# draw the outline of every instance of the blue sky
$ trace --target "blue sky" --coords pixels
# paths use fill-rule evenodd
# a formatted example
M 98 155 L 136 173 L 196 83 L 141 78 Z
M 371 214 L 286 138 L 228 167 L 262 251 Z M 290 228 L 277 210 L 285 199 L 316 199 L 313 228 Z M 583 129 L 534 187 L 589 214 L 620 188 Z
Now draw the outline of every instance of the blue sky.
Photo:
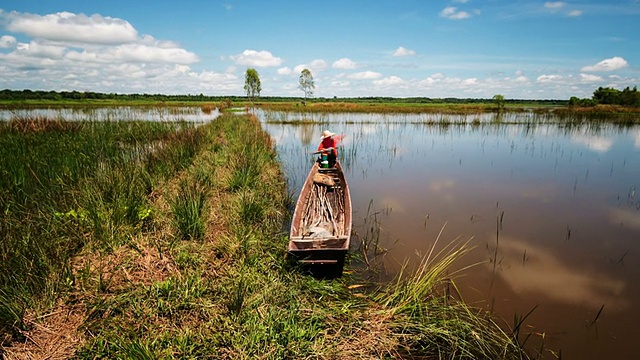
M 572 96 L 590 97 L 598 87 L 626 88 L 640 85 L 640 0 L 555 1 L 457 0 L 440 1 L 420 0 L 263 1 L 127 0 L 94 1 L 82 0 L 3 0 L 0 4 L 0 89 L 66 90 L 126 93 L 202 94 L 209 95 L 244 95 L 244 74 L 247 68 L 255 68 L 260 76 L 263 96 L 304 96 L 297 83 L 300 72 L 307 67 L 314 77 L 316 97 L 365 97 L 369 96 L 487 98 L 499 93 L 509 99 L 567 99 Z

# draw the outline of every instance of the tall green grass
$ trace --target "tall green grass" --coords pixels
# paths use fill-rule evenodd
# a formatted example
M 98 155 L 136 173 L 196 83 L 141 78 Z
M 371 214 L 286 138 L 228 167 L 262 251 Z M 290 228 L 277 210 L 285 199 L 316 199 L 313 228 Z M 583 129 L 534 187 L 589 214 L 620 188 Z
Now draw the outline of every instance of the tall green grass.
M 42 211 L 41 218 L 67 225 L 52 227 L 75 247 L 65 250 L 66 258 L 78 253 L 77 266 L 72 269 L 62 261 L 68 283 L 57 280 L 57 294 L 63 285 L 75 294 L 68 301 L 81 303 L 88 309 L 82 329 L 86 339 L 73 356 L 80 359 L 111 358 L 231 358 L 235 359 L 332 358 L 523 358 L 517 346 L 487 318 L 440 291 L 449 282 L 453 264 L 469 250 L 463 242 L 429 254 L 416 274 L 406 274 L 391 285 L 364 292 L 360 278 L 348 271 L 342 278 L 326 281 L 307 276 L 285 259 L 290 199 L 270 138 L 252 116 L 224 115 L 217 120 L 197 128 L 171 129 L 153 141 L 138 135 L 134 152 L 144 155 L 118 165 L 129 148 L 124 140 L 105 143 L 117 145 L 112 157 L 102 157 L 93 170 L 78 176 L 75 186 L 67 186 L 61 194 L 65 207 L 51 201 L 54 212 Z M 3 306 L 4 315 L 18 320 L 33 302 L 33 292 L 25 289 Z M 36 221 L 32 227 L 43 230 L 44 224 Z M 49 270 L 45 283 L 53 284 Z M 36 256 L 41 261 L 47 261 L 46 256 Z M 24 228 L 11 229 L 19 234 Z M 89 128 L 102 125 L 86 124 Z
M 170 200 L 170 204 L 173 215 L 173 222 L 178 231 L 181 238 L 187 240 L 199 240 L 204 236 L 205 230 L 204 220 L 202 215 L 205 202 L 205 190 L 196 183 L 189 183 L 182 181 L 178 193 Z
M 142 230 L 152 222 L 153 210 L 149 204 L 148 198 L 157 183 L 185 166 L 193 155 L 199 139 L 192 125 L 184 123 L 118 122 L 70 122 L 37 118 L 33 119 L 21 119 L 0 123 L 0 210 L 4 214 L 0 219 L 0 327 L 3 332 L 22 327 L 22 319 L 25 309 L 43 306 L 57 297 L 57 292 L 72 283 L 73 279 L 69 261 L 82 247 L 89 243 L 104 249 L 112 248 L 126 241 L 131 234 Z M 158 163 L 165 164 L 159 171 Z

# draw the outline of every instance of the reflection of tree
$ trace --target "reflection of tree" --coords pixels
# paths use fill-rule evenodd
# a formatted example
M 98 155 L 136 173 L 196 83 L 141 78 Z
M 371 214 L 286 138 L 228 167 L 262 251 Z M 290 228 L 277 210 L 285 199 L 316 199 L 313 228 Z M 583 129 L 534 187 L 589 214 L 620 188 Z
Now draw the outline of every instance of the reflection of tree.
M 303 145 L 307 146 L 312 143 L 314 133 L 314 129 L 313 124 L 302 124 L 299 126 L 300 132 L 300 138 L 302 142 Z

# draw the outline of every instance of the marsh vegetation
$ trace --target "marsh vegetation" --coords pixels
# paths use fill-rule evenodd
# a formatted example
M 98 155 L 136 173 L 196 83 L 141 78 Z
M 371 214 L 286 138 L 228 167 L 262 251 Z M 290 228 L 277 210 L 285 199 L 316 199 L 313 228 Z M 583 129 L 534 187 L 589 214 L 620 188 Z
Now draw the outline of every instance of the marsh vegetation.
M 442 250 L 434 249 L 413 275 L 396 277 L 391 286 L 373 286 L 354 271 L 332 282 L 308 277 L 285 261 L 286 227 L 292 200 L 271 138 L 253 116 L 227 114 L 205 124 L 180 121 L 68 121 L 44 118 L 8 120 L 0 123 L 3 181 L 1 189 L 3 256 L 0 289 L 0 306 L 3 356 L 10 358 L 52 356 L 86 358 L 303 358 L 432 356 L 466 358 L 527 358 L 512 333 L 498 326 L 484 310 L 469 307 L 451 296 L 450 265 L 470 249 L 463 243 Z M 362 244 L 378 241 L 361 236 Z
M 465 302 L 494 314 L 504 329 L 512 329 L 529 349 L 540 349 L 548 359 L 562 355 L 582 358 L 631 357 L 633 338 L 638 334 L 630 305 L 640 301 L 640 294 L 633 285 L 638 274 L 637 260 L 629 255 L 640 251 L 637 245 L 640 223 L 637 192 L 640 164 L 638 118 L 576 113 L 559 115 L 549 112 L 518 112 L 463 114 L 339 113 L 280 112 L 264 109 L 258 115 L 277 144 L 278 152 L 292 189 L 299 188 L 322 130 L 346 133 L 340 152 L 352 192 L 355 226 L 358 234 L 379 239 L 370 246 L 366 266 L 376 257 L 383 268 L 370 277 L 381 283 L 387 283 L 397 275 L 415 272 L 436 239 L 473 238 L 468 244 L 473 248 L 453 268 L 467 268 L 456 280 L 458 294 Z M 441 247 L 449 242 L 440 240 Z

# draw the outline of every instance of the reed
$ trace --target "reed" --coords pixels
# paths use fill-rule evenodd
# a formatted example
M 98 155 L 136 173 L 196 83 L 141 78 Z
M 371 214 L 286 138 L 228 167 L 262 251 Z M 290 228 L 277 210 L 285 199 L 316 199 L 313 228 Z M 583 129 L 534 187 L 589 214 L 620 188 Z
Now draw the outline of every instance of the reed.
M 98 186 L 84 192 L 74 187 L 73 195 L 53 218 L 75 231 L 76 248 L 64 274 L 71 281 L 57 292 L 67 306 L 79 306 L 87 310 L 81 332 L 85 339 L 69 358 L 205 358 L 213 355 L 222 358 L 394 358 L 412 357 L 473 358 L 522 358 L 511 338 L 480 312 L 465 306 L 441 290 L 455 286 L 450 278 L 459 272 L 451 267 L 471 249 L 464 241 L 442 246 L 439 237 L 415 274 L 406 273 L 389 287 L 372 288 L 358 286 L 362 279 L 349 271 L 342 278 L 326 281 L 306 276 L 284 259 L 287 239 L 286 226 L 291 200 L 269 137 L 252 116 L 225 115 L 193 130 L 170 131 L 148 141 L 117 141 L 113 163 L 103 154 L 94 173 L 77 177 L 79 185 L 99 175 Z M 134 142 L 142 150 L 134 162 L 145 171 L 115 166 Z M 254 172 L 236 187 L 229 186 L 230 173 L 252 167 Z M 92 216 L 111 221 L 108 237 L 96 230 Z M 187 225 L 183 234 L 172 220 L 180 212 Z M 10 308 L 18 319 L 29 304 Z M 190 230 L 195 222 L 203 227 L 192 237 Z M 26 325 L 19 334 L 33 335 Z M 11 213 L 16 205 L 12 202 L 4 206 Z M 98 239 L 110 240 L 106 248 Z M 160 139 L 169 145 L 154 145 Z M 44 321 L 40 326 L 56 328 Z M 135 174 L 118 174 L 127 169 Z M 25 212 L 13 220 L 23 219 Z M 376 234 L 375 223 L 370 233 Z
M 13 333 L 24 326 L 22 319 L 25 309 L 45 306 L 56 297 L 56 293 L 72 282 L 70 259 L 87 243 L 99 244 L 103 248 L 123 243 L 132 232 L 151 222 L 153 212 L 147 203 L 153 181 L 149 177 L 150 154 L 178 169 L 181 165 L 167 160 L 171 153 L 185 144 L 184 140 L 176 135 L 176 124 L 128 122 L 94 122 L 88 121 L 68 122 L 43 118 L 17 120 L 0 123 L 0 168 L 4 170 L 0 182 L 0 204 L 4 215 L 0 220 L 2 260 L 0 266 L 0 327 L 3 332 Z M 162 148 L 147 146 L 159 141 L 165 142 Z
M 179 237 L 186 240 L 199 240 L 204 236 L 205 226 L 202 215 L 205 202 L 205 191 L 195 183 L 188 183 L 184 180 L 180 185 L 179 191 L 169 202 L 173 216 L 173 222 L 178 231 Z

